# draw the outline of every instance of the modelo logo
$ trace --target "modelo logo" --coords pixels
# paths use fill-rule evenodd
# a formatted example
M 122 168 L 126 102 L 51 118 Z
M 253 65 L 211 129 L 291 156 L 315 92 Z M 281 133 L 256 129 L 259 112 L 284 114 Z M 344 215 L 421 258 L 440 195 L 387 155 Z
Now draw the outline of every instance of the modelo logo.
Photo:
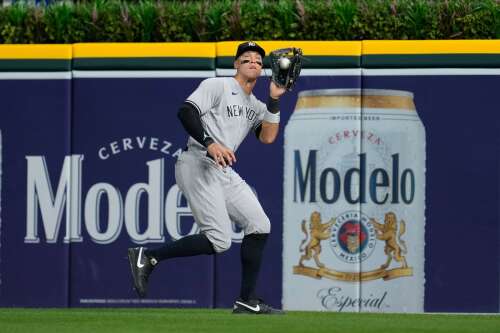
M 399 154 L 392 154 L 392 170 L 386 170 L 382 168 L 375 168 L 368 176 L 367 171 L 367 153 L 359 154 L 359 168 L 349 168 L 343 176 L 334 168 L 326 168 L 322 170 L 317 170 L 317 150 L 310 150 L 307 156 L 307 160 L 303 166 L 300 150 L 294 150 L 294 202 L 300 201 L 317 202 L 317 186 L 319 182 L 319 196 L 322 201 L 329 204 L 337 202 L 342 192 L 346 201 L 350 204 L 366 203 L 369 198 L 373 203 L 381 205 L 389 202 L 395 204 L 401 201 L 406 204 L 411 204 L 415 196 L 415 176 L 413 170 L 408 168 L 400 172 L 399 161 Z M 352 192 L 353 177 L 358 177 L 359 185 L 357 193 Z M 386 189 L 383 194 L 379 189 Z M 333 178 L 333 182 L 328 181 Z
M 128 190 L 124 198 L 118 189 L 111 184 L 103 182 L 97 183 L 91 186 L 87 193 L 82 208 L 82 172 L 84 155 L 71 155 L 65 157 L 55 196 L 52 188 L 46 163 L 44 156 L 27 156 L 27 214 L 25 243 L 39 243 L 38 216 L 40 210 L 46 243 L 57 243 L 63 213 L 65 208 L 66 216 L 66 233 L 64 239 L 65 243 L 83 241 L 82 232 L 81 212 L 83 207 L 84 223 L 85 227 L 93 242 L 100 244 L 109 244 L 116 240 L 121 233 L 124 223 L 127 232 L 133 242 L 140 244 L 151 242 L 164 242 L 164 224 L 171 238 L 176 239 L 183 237 L 180 226 L 182 217 L 192 216 L 191 209 L 187 206 L 180 206 L 182 194 L 175 183 L 164 196 L 164 159 L 162 158 L 146 162 L 148 169 L 148 183 L 133 183 Z M 142 233 L 139 229 L 139 209 L 140 201 L 144 196 L 148 197 L 148 226 Z M 100 220 L 101 205 L 105 196 L 107 200 L 107 224 Z M 242 240 L 242 232 L 233 231 L 233 241 L 237 242 Z M 198 232 L 197 224 L 193 224 L 190 234 Z M 106 230 L 102 230 L 101 225 L 107 225 Z

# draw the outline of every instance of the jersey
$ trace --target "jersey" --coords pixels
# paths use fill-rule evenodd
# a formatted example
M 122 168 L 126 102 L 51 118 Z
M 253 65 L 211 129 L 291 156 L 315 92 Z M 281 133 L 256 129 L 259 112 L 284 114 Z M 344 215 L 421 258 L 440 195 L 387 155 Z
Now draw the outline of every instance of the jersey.
M 185 101 L 194 106 L 200 114 L 200 118 L 206 133 L 213 138 L 215 142 L 221 144 L 235 152 L 243 140 L 251 130 L 255 131 L 262 122 L 267 106 L 256 98 L 253 94 L 248 95 L 243 89 L 235 78 L 231 77 L 217 78 L 210 78 L 201 82 L 199 86 Z M 190 136 L 188 142 L 188 148 L 207 149 Z
M 228 249 L 231 243 L 233 231 L 232 222 L 236 223 L 243 231 L 245 235 L 256 233 L 261 233 L 265 234 L 270 232 L 270 222 L 253 191 L 231 166 L 223 168 L 214 161 L 205 156 L 206 148 L 193 138 L 189 136 L 188 143 L 188 151 L 182 153 L 178 158 L 175 169 L 176 183 L 186 198 L 201 232 L 205 234 L 212 244 L 216 252 L 222 252 Z M 207 135 L 213 138 L 215 142 L 223 145 L 231 150 L 236 151 L 241 143 L 251 130 L 256 130 L 263 120 L 267 107 L 252 94 L 248 95 L 233 77 L 210 78 L 201 82 L 199 86 L 185 101 L 198 110 L 202 124 Z M 200 159 L 200 151 L 204 152 Z

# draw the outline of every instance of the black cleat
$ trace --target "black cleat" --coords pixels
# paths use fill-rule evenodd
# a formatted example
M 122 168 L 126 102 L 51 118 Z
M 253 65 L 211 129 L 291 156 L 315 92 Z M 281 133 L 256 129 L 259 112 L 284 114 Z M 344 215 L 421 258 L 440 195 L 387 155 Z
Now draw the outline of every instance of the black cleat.
M 273 308 L 265 303 L 260 299 L 245 301 L 238 299 L 234 304 L 232 314 L 258 314 L 279 315 L 283 315 L 286 313 L 282 310 Z
M 139 247 L 135 248 L 128 248 L 128 256 L 131 269 L 132 276 L 134 281 L 134 288 L 138 295 L 138 296 L 142 298 L 146 296 L 147 292 L 148 282 L 149 277 L 154 268 L 155 267 L 151 261 L 151 259 L 146 256 L 144 252 L 147 249 L 143 247 Z

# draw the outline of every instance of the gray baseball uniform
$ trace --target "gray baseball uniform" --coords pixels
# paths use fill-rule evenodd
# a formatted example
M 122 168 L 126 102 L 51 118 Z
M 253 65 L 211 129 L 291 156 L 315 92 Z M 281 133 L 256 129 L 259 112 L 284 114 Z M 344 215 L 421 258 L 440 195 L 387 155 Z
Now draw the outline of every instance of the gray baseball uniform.
M 229 166 L 223 168 L 206 155 L 208 150 L 190 136 L 188 142 L 188 150 L 179 157 L 175 168 L 176 180 L 179 187 L 186 197 L 193 213 L 194 218 L 201 230 L 212 243 L 216 252 L 223 252 L 231 246 L 232 220 L 244 230 L 245 235 L 256 233 L 270 233 L 270 222 L 255 195 L 248 185 L 238 174 L 234 169 Z M 203 81 L 200 86 L 185 100 L 198 110 L 205 130 L 216 142 L 230 149 L 235 152 L 250 130 L 255 130 L 261 123 L 267 109 L 266 105 L 258 100 L 253 94 L 247 95 L 237 81 L 232 77 L 225 78 L 210 78 Z

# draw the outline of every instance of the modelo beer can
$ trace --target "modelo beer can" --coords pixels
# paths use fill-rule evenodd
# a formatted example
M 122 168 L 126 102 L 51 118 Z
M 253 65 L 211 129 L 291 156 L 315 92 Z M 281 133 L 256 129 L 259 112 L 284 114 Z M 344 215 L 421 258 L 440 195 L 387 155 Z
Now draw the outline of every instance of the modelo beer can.
M 412 93 L 405 91 L 368 89 L 305 90 L 299 94 L 296 108 L 285 128 L 284 185 L 283 308 L 290 310 L 315 310 L 349 312 L 424 312 L 425 174 L 425 130 L 416 110 Z

